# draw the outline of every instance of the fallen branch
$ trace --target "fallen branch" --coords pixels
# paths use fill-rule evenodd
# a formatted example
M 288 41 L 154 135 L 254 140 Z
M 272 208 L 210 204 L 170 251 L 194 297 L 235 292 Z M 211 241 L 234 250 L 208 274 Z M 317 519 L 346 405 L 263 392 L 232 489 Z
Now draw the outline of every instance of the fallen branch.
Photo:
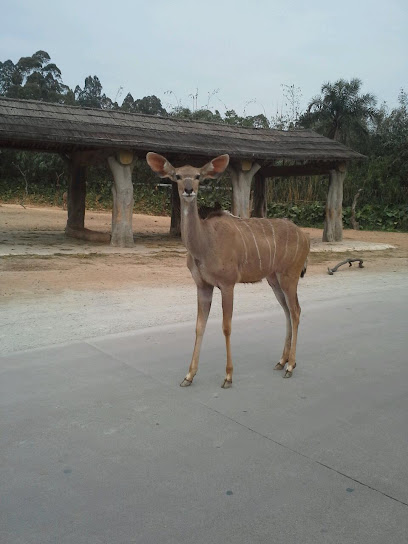
M 352 262 L 359 262 L 359 268 L 364 268 L 362 259 L 357 258 L 355 259 L 347 259 L 339 263 L 334 267 L 332 268 L 328 268 L 328 273 L 329 275 L 333 275 L 338 269 L 341 266 L 347 263 L 349 263 L 349 267 L 353 266 L 352 265 Z

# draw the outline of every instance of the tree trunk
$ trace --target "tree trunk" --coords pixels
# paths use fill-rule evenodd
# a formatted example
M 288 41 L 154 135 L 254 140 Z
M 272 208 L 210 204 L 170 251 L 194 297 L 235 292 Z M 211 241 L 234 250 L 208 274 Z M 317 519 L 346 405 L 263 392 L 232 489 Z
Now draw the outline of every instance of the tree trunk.
M 254 177 L 254 187 L 253 200 L 254 204 L 253 211 L 253 217 L 258 217 L 263 218 L 267 216 L 266 186 L 266 180 L 262 173 L 258 171 Z
M 245 218 L 250 218 L 250 199 L 251 181 L 256 172 L 260 169 L 260 165 L 255 163 L 250 170 L 245 171 L 239 166 L 231 166 L 230 168 L 232 185 L 233 190 L 232 195 L 232 214 L 238 217 Z
M 114 177 L 114 183 L 112 187 L 113 199 L 112 222 L 112 230 L 111 245 L 118 247 L 133 247 L 133 236 L 132 219 L 134 202 L 133 195 L 132 173 L 134 166 L 134 162 L 125 165 L 120 163 L 113 157 L 109 157 L 108 162 Z
M 330 176 L 328 194 L 326 206 L 323 236 L 323 242 L 334 242 L 341 241 L 343 237 L 342 212 L 343 190 L 343 184 L 346 172 L 344 167 L 344 171 L 336 170 L 330 170 Z
M 353 202 L 351 208 L 351 216 L 350 221 L 353 229 L 355 230 L 359 230 L 359 223 L 356 221 L 355 212 L 357 201 L 360 194 L 363 189 L 361 188 L 360 188 L 354 197 Z
M 86 184 L 86 165 L 81 162 L 81 153 L 74 153 L 70 159 L 70 175 L 68 187 L 68 194 L 67 198 L 68 210 L 67 228 L 84 228 L 85 210 Z
M 180 200 L 177 183 L 172 182 L 171 189 L 171 218 L 170 235 L 180 237 L 181 235 L 181 219 L 180 204 Z

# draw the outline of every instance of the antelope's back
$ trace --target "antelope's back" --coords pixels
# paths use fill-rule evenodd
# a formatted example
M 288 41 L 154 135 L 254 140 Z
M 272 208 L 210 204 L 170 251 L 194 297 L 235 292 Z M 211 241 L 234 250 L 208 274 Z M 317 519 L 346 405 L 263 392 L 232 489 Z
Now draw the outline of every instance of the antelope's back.
M 230 215 L 227 220 L 230 228 L 234 233 L 242 259 L 241 268 L 243 277 L 249 277 L 253 279 L 246 281 L 257 281 L 271 273 L 292 271 L 300 276 L 305 264 L 309 252 L 310 244 L 309 236 L 288 219 L 271 219 L 261 218 L 241 219 Z

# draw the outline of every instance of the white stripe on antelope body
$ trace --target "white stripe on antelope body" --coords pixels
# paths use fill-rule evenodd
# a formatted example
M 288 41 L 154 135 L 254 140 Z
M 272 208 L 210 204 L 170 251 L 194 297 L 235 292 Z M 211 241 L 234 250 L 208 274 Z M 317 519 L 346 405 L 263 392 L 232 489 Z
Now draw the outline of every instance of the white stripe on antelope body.
M 186 386 L 191 384 L 197 372 L 201 345 L 211 305 L 214 286 L 221 290 L 223 313 L 223 330 L 225 337 L 227 354 L 226 375 L 223 385 L 224 389 L 231 386 L 233 369 L 230 342 L 234 287 L 236 283 L 252 283 L 266 278 L 273 290 L 286 315 L 286 336 L 282 356 L 274 368 L 280 370 L 287 366 L 284 377 L 291 377 L 296 364 L 296 347 L 300 310 L 297 295 L 297 287 L 300 276 L 304 274 L 310 245 L 308 236 L 290 221 L 283 219 L 241 219 L 222 211 L 211 214 L 204 220 L 199 217 L 196 198 L 200 181 L 209 178 L 216 178 L 228 167 L 229 155 L 222 155 L 212 160 L 200 169 L 189 166 L 175 168 L 163 157 L 155 153 L 147 153 L 147 161 L 153 171 L 161 177 L 168 177 L 178 184 L 181 206 L 181 226 L 182 240 L 188 251 L 187 265 L 197 286 L 198 304 L 195 345 L 189 370 L 181 385 Z

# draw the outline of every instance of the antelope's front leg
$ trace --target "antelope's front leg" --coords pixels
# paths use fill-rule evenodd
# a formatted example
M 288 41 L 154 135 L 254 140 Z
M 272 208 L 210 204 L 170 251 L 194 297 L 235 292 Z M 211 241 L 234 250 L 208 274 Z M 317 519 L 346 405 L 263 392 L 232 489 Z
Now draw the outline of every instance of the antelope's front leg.
M 221 287 L 222 298 L 223 320 L 223 332 L 225 337 L 227 358 L 226 369 L 226 376 L 222 386 L 224 389 L 232 387 L 232 382 L 233 366 L 232 361 L 230 340 L 231 332 L 231 326 L 233 307 L 234 286 Z
M 195 344 L 191 362 L 188 373 L 183 381 L 180 385 L 182 387 L 191 386 L 193 379 L 197 372 L 200 352 L 203 337 L 205 330 L 212 301 L 214 287 L 205 283 L 203 286 L 197 286 L 197 301 L 198 307 L 197 311 L 196 334 Z

